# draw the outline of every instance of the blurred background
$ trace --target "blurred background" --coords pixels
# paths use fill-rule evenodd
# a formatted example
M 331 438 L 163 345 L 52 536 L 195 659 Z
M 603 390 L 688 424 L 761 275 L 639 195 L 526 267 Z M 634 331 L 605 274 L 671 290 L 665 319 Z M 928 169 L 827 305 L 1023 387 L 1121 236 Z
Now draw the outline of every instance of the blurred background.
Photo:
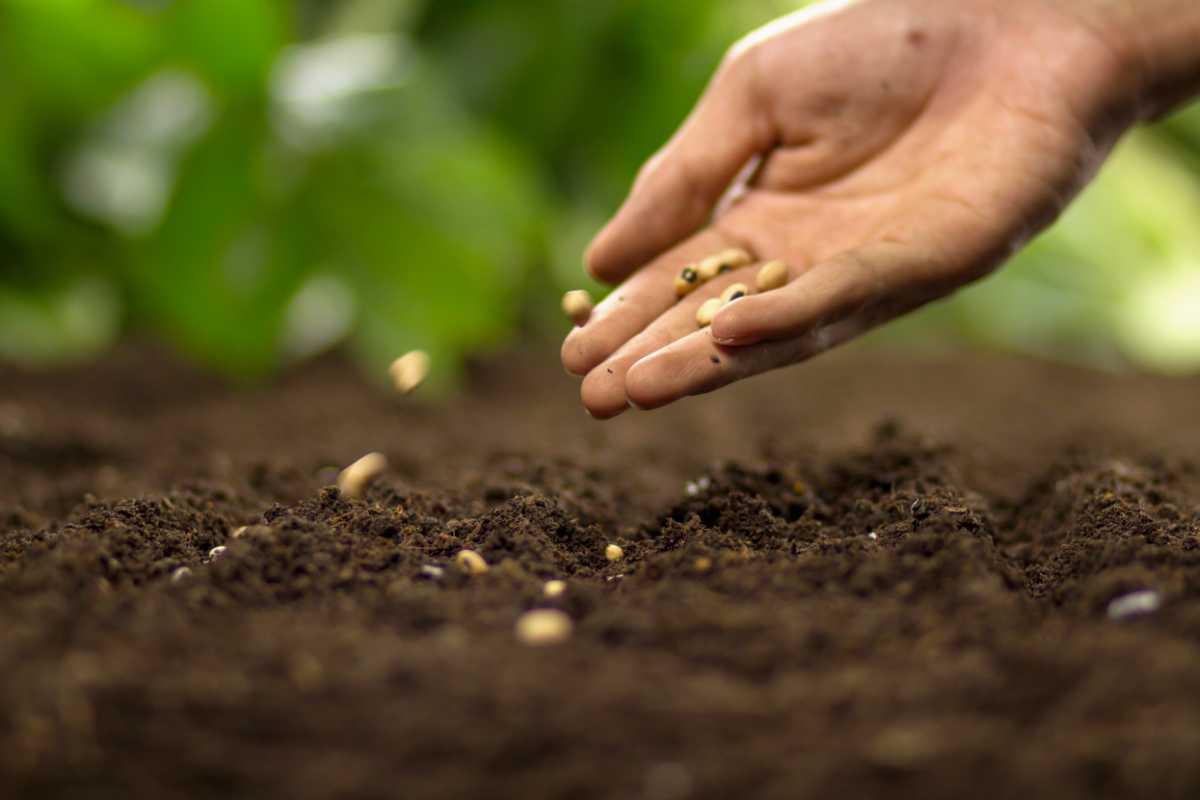
M 671 134 L 695 101 L 725 49 L 742 33 L 803 4 L 794 0 L 586 0 L 307 0 L 0 0 L 0 359 L 49 364 L 92 357 L 129 335 L 161 339 L 195 360 L 237 379 L 253 379 L 333 347 L 346 346 L 375 374 L 398 353 L 418 346 L 431 352 L 445 382 L 464 357 L 529 339 L 554 340 L 568 328 L 557 305 L 562 290 L 583 285 L 580 253 L 620 200 L 640 163 Z M 1054 229 L 999 275 L 884 331 L 882 337 L 919 346 L 955 340 L 1099 364 L 1184 372 L 1200 370 L 1200 115 L 1200 108 L 1130 136 L 1096 184 Z

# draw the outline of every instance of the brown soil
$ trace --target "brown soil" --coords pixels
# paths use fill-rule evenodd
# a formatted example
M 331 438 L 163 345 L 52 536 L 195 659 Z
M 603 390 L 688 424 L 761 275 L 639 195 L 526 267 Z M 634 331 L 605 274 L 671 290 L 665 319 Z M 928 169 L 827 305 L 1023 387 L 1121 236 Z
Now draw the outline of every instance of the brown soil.
M 993 357 L 905 356 L 853 351 L 669 410 L 599 425 L 586 418 L 553 358 L 502 357 L 474 370 L 468 392 L 439 407 L 380 394 L 338 361 L 321 362 L 267 390 L 235 394 L 148 351 L 130 351 L 92 367 L 42 375 L 0 370 L 0 784 L 6 797 L 480 798 L 1197 797 L 1200 789 L 1200 382 L 1120 377 Z M 560 606 L 576 621 L 571 642 L 538 650 L 514 639 L 514 620 L 533 606 Z M 373 448 L 387 453 L 393 467 L 362 501 L 345 501 L 329 488 L 339 467 Z M 1162 608 L 1134 618 L 1109 619 L 1108 602 L 1140 588 L 1159 591 Z M 467 579 L 449 561 L 462 546 L 475 547 L 493 566 L 487 575 Z M 557 576 L 570 586 L 559 600 L 541 599 L 542 581 Z M 609 541 L 625 547 L 623 562 L 604 560 Z

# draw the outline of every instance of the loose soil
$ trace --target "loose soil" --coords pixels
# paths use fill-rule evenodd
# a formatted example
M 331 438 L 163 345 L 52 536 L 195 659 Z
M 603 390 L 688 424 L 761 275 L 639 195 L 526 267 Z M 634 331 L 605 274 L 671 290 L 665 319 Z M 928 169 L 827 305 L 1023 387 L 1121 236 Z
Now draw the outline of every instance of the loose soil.
M 473 368 L 465 391 L 442 404 L 390 397 L 336 358 L 316 363 L 266 389 L 236 393 L 150 350 L 137 349 L 84 368 L 42 374 L 0 369 L 0 782 L 5 797 L 420 798 L 1077 798 L 1200 797 L 1200 381 L 1110 375 L 990 356 L 917 356 L 856 349 L 661 412 L 600 424 L 587 419 L 553 357 L 502 356 Z M 517 616 L 534 607 L 560 607 L 576 621 L 569 643 L 532 649 L 513 636 Z M 346 501 L 329 488 L 339 468 L 371 449 L 386 453 L 393 466 L 362 500 Z M 1111 620 L 1109 601 L 1139 589 L 1159 592 L 1158 611 Z M 461 547 L 476 548 L 493 568 L 471 579 L 452 567 Z M 562 597 L 542 599 L 543 581 L 566 579 Z M 608 542 L 625 548 L 622 562 L 604 559 Z

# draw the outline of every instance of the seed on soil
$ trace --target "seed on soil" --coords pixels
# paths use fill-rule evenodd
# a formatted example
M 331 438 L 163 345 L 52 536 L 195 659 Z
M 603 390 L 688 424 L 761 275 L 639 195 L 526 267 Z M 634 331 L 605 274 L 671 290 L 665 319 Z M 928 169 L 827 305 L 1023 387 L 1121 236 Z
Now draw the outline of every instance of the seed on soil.
M 464 572 L 470 575 L 480 575 L 486 573 L 489 569 L 488 564 L 480 554 L 473 550 L 467 549 L 462 549 L 454 556 L 454 562 L 457 567 Z
M 786 284 L 788 279 L 788 267 L 783 261 L 773 260 L 764 265 L 756 275 L 756 286 L 759 292 L 765 292 L 780 288 Z
M 590 294 L 584 290 L 572 290 L 563 295 L 562 308 L 565 314 L 578 326 L 583 326 L 589 319 L 594 307 Z
M 605 550 L 605 556 L 608 561 L 613 562 L 621 560 L 624 556 L 624 549 L 615 544 L 608 544 Z
M 547 598 L 555 598 L 564 594 L 567 588 L 565 581 L 555 579 L 546 582 L 543 587 L 543 595 Z
M 562 611 L 555 609 L 535 609 L 525 613 L 516 621 L 515 632 L 518 640 L 527 645 L 534 646 L 546 646 L 560 644 L 568 640 L 572 634 L 573 623 L 570 617 Z
M 678 297 L 682 298 L 695 289 L 700 283 L 699 275 L 697 269 L 693 266 L 687 266 L 682 270 L 680 274 L 675 280 L 675 291 Z
M 342 495 L 349 498 L 360 498 L 369 484 L 385 471 L 388 465 L 386 457 L 382 453 L 374 452 L 362 457 L 346 468 L 339 475 L 337 481 L 337 487 Z
M 431 358 L 426 352 L 419 350 L 414 350 L 396 359 L 389 368 L 389 373 L 396 391 L 402 394 L 410 393 L 423 383 L 431 370 Z
M 240 526 L 232 531 L 229 538 L 237 539 L 243 536 L 248 529 L 248 526 Z
M 171 582 L 179 582 L 189 577 L 192 573 L 191 569 L 185 566 L 181 566 L 173 571 L 170 577 Z
M 706 556 L 702 556 L 695 559 L 693 565 L 697 572 L 704 573 L 710 572 L 713 566 L 713 562 L 711 558 Z
M 712 298 L 707 300 L 698 308 L 696 316 L 697 324 L 702 328 L 710 325 L 718 310 L 722 307 L 723 303 L 720 298 Z
M 207 555 L 210 560 L 214 560 L 224 555 L 227 551 L 227 547 L 223 545 L 212 548 Z
M 1140 590 L 1119 597 L 1111 601 L 1107 608 L 1107 615 L 1110 619 L 1118 620 L 1157 611 L 1161 606 L 1161 595 L 1155 590 Z
M 735 283 L 725 289 L 721 294 L 720 299 L 722 304 L 727 304 L 748 295 L 750 290 L 744 283 Z
M 441 579 L 444 575 L 444 570 L 442 567 L 434 565 L 423 565 L 420 569 L 420 575 L 433 579 Z

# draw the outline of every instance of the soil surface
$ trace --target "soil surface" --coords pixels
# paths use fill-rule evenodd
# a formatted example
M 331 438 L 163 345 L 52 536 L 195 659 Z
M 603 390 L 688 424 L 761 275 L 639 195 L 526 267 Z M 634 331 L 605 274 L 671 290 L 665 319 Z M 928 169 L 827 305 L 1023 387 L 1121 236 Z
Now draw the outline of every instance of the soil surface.
M 474 368 L 465 392 L 443 403 L 387 396 L 335 358 L 310 365 L 267 389 L 237 393 L 150 350 L 128 350 L 93 366 L 44 374 L 0 369 L 0 779 L 6 797 L 425 798 L 1182 798 L 1200 793 L 1200 381 L 1117 376 L 990 356 L 920 356 L 853 350 L 668 410 L 600 424 L 587 419 L 554 357 L 506 356 Z M 513 634 L 517 617 L 535 607 L 562 608 L 575 622 L 570 641 L 532 648 Z M 386 453 L 392 467 L 359 501 L 329 489 L 341 467 L 372 449 Z M 452 561 L 463 546 L 482 553 L 491 571 L 469 578 Z M 544 581 L 566 580 L 561 597 L 543 598 Z M 622 561 L 605 560 L 609 542 L 625 549 Z

